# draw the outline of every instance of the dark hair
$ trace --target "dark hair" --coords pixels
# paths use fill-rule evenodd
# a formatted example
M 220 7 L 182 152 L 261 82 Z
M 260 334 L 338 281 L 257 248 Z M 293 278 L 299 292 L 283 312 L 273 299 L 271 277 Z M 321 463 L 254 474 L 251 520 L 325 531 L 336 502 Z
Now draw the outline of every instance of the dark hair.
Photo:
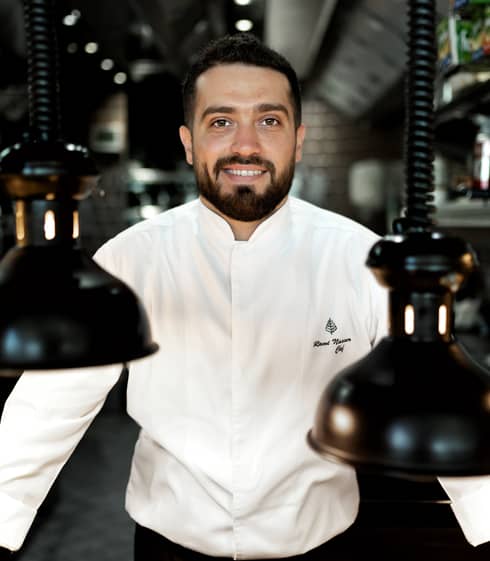
M 294 112 L 294 117 L 296 128 L 301 124 L 301 96 L 300 87 L 296 73 L 288 61 L 280 54 L 266 46 L 255 35 L 248 33 L 240 33 L 233 35 L 228 35 L 217 39 L 208 44 L 200 53 L 189 69 L 184 81 L 182 90 L 183 98 L 184 119 L 187 125 L 191 126 L 195 106 L 196 82 L 200 75 L 214 66 L 237 63 L 268 68 L 275 70 L 281 73 L 288 79 Z

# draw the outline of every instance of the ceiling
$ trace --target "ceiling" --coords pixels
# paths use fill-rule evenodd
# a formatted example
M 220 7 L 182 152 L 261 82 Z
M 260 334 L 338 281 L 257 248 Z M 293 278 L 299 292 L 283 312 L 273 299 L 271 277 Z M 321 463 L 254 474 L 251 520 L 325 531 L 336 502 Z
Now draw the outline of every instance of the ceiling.
M 84 123 L 108 93 L 127 88 L 145 106 L 139 118 L 151 119 L 151 111 L 162 112 L 162 107 L 179 103 L 180 81 L 198 49 L 211 39 L 233 31 L 237 19 L 251 19 L 255 25 L 253 31 L 292 62 L 307 94 L 323 98 L 335 109 L 354 120 L 388 110 L 387 97 L 402 80 L 405 62 L 405 0 L 253 0 L 248 6 L 239 6 L 232 0 L 58 0 L 55 4 L 59 33 L 64 111 L 75 134 L 83 135 Z M 25 122 L 27 112 L 25 42 L 21 0 L 0 0 L 0 66 L 0 144 L 4 146 Z M 180 119 L 180 108 L 173 107 L 161 115 L 161 124 L 167 119 Z M 401 96 L 391 96 L 391 109 L 400 110 L 403 103 Z M 447 13 L 448 0 L 438 0 L 437 5 L 439 16 Z M 88 54 L 85 49 L 88 43 L 96 43 L 96 51 Z M 120 83 L 113 82 L 117 73 Z
M 324 99 L 339 112 L 354 119 L 371 116 L 381 117 L 383 112 L 400 110 L 403 103 L 403 97 L 401 85 L 406 63 L 407 0 L 320 0 L 310 0 L 299 2 L 292 0 L 268 0 L 265 12 L 265 41 L 274 48 L 285 54 L 292 62 L 301 78 L 306 84 L 309 95 L 316 95 Z M 436 19 L 448 14 L 449 0 L 436 0 Z M 393 91 L 398 95 L 398 100 L 392 98 Z

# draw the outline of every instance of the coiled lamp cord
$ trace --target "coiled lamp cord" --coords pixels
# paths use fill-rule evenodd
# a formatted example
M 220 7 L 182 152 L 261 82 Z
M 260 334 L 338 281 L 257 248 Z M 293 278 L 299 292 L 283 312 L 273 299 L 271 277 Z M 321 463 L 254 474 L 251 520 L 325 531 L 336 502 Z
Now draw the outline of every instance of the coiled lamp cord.
M 408 4 L 408 68 L 406 82 L 405 159 L 406 201 L 405 216 L 394 221 L 395 233 L 407 233 L 411 231 L 430 231 L 433 225 L 432 215 L 435 209 L 433 203 L 434 117 L 434 110 L 433 106 L 436 53 L 435 36 L 435 0 L 410 0 Z
M 55 19 L 52 15 L 54 11 L 54 5 L 53 0 L 24 0 L 24 15 L 27 45 L 28 73 L 29 136 L 29 140 L 53 142 L 61 140 L 59 77 L 59 69 L 58 52 L 55 25 Z

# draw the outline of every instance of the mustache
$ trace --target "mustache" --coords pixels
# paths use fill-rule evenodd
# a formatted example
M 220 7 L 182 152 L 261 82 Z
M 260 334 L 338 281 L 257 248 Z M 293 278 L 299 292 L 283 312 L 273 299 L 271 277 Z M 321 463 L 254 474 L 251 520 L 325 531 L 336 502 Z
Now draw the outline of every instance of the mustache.
M 215 179 L 217 179 L 219 172 L 225 167 L 233 164 L 246 165 L 255 165 L 260 166 L 266 169 L 271 175 L 273 178 L 275 173 L 275 168 L 274 164 L 270 161 L 262 158 L 259 156 L 253 155 L 249 157 L 231 156 L 219 158 L 216 162 L 213 168 Z

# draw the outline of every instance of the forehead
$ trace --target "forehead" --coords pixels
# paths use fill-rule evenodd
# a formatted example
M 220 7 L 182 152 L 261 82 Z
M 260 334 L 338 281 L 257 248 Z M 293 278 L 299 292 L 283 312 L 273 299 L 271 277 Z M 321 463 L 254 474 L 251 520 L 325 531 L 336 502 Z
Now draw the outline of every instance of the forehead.
M 225 64 L 212 67 L 200 75 L 196 82 L 196 100 L 195 109 L 198 114 L 210 105 L 221 105 L 236 106 L 256 105 L 264 102 L 281 103 L 288 107 L 292 107 L 289 81 L 283 74 L 273 69 L 242 64 Z

